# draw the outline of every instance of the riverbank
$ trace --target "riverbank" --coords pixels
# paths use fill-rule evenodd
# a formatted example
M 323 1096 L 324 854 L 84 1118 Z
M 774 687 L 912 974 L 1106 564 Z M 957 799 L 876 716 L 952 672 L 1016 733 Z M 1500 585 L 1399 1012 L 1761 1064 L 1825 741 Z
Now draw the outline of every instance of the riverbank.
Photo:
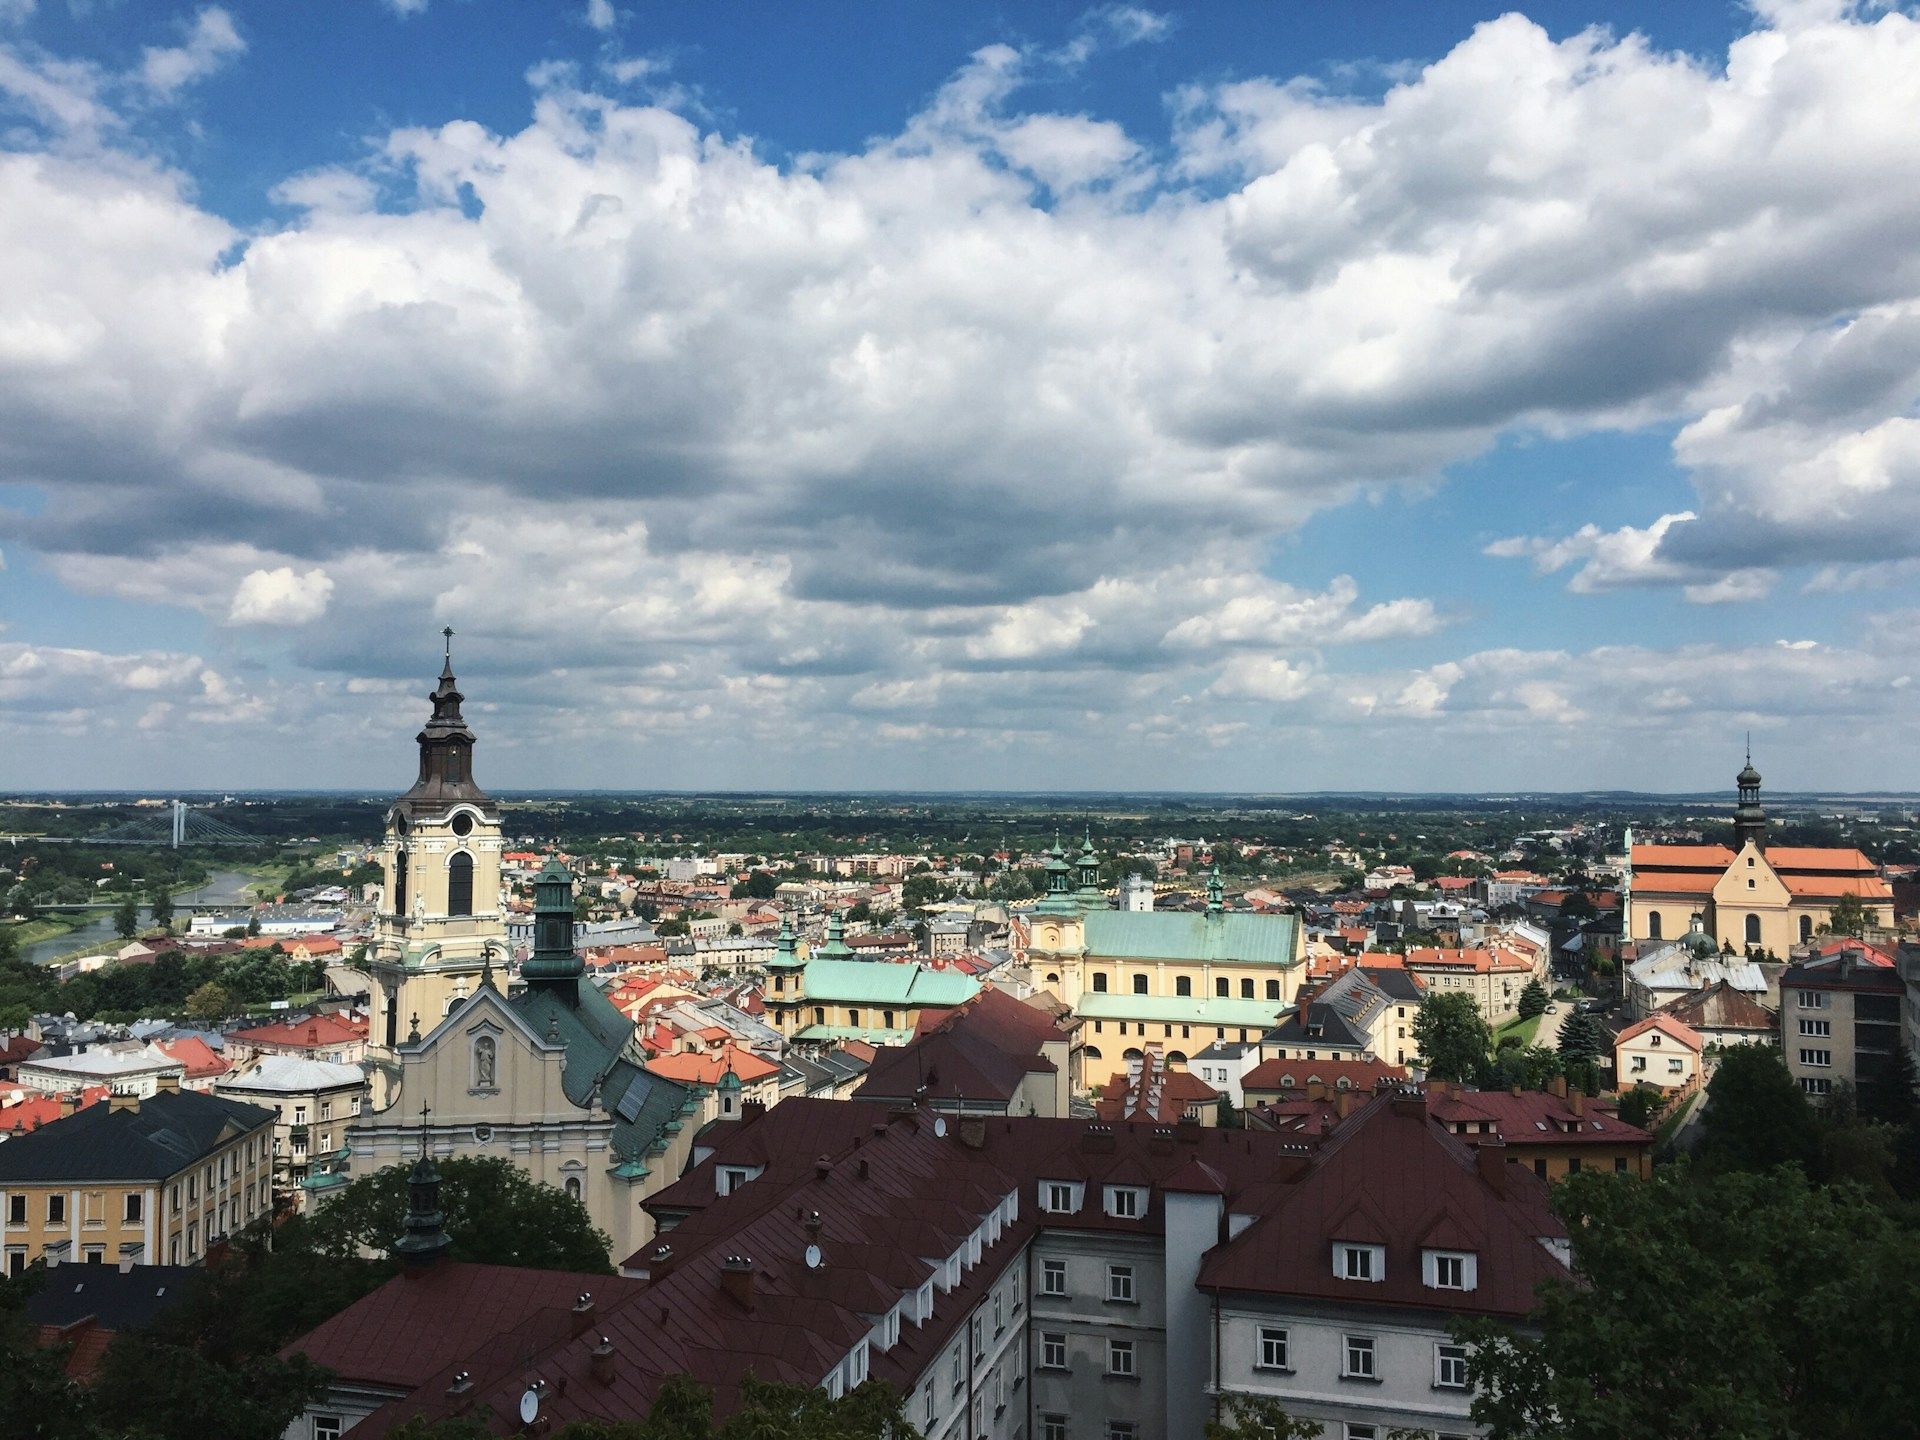
M 21 926 L 57 925 L 39 937 L 21 939 L 18 954 L 30 963 L 43 965 L 58 964 L 79 956 L 117 949 L 124 943 L 115 924 L 117 906 L 77 913 L 69 912 L 38 918 Z M 245 870 L 216 871 L 198 884 L 173 892 L 175 905 L 250 906 L 262 890 L 269 895 L 276 893 L 275 878 L 266 866 Z M 155 928 L 149 906 L 139 906 L 137 933 L 145 933 Z M 179 914 L 175 923 L 184 927 L 187 916 Z

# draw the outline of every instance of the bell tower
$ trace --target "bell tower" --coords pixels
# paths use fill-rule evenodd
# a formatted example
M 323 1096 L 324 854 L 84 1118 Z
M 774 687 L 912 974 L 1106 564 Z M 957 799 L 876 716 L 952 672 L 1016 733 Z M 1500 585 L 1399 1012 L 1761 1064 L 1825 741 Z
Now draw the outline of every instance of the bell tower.
M 1753 766 L 1749 741 L 1745 765 L 1736 778 L 1738 798 L 1734 814 L 1734 849 L 1737 855 L 1750 840 L 1764 854 L 1768 821 L 1761 801 L 1762 777 Z
M 372 1003 L 369 1068 L 372 1107 L 386 1110 L 398 1095 L 397 1048 L 433 1029 L 453 1004 L 472 991 L 483 968 L 507 964 L 508 950 L 500 884 L 502 841 L 498 805 L 473 780 L 475 737 L 462 715 L 462 700 L 451 665 L 451 628 L 444 630 L 444 666 L 429 699 L 433 710 L 416 739 L 419 754 L 416 781 L 388 809 L 385 827 L 382 898 L 366 963 Z

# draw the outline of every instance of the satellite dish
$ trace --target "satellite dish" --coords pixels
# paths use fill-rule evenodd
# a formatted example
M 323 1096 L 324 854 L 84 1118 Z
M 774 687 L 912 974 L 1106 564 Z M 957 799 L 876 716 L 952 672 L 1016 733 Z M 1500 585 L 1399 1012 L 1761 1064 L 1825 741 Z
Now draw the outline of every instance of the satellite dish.
M 806 1266 L 810 1269 L 817 1269 L 822 1263 L 822 1251 L 818 1245 L 810 1243 L 807 1247 L 804 1255 Z
M 944 1138 L 947 1133 L 947 1125 L 944 1117 L 936 1117 L 934 1121 L 934 1132 L 937 1138 Z
M 538 1417 L 540 1394 L 537 1387 L 529 1386 L 520 1399 L 518 1410 L 520 1420 L 524 1424 L 530 1424 Z

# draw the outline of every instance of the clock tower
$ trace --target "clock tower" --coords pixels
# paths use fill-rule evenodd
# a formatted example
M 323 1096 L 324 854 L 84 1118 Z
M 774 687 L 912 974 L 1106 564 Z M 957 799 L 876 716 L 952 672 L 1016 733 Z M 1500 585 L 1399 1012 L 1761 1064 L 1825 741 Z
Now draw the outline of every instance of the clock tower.
M 419 760 L 416 781 L 386 812 L 382 898 L 366 960 L 372 1004 L 368 1067 L 373 1108 L 384 1110 L 397 1099 L 399 1070 L 395 1050 L 435 1026 L 455 1003 L 472 991 L 483 971 L 507 966 L 508 953 L 500 883 L 502 841 L 498 805 L 473 780 L 474 734 L 466 724 L 451 661 L 451 630 L 447 629 L 444 666 L 431 697 L 432 713 L 417 737 Z

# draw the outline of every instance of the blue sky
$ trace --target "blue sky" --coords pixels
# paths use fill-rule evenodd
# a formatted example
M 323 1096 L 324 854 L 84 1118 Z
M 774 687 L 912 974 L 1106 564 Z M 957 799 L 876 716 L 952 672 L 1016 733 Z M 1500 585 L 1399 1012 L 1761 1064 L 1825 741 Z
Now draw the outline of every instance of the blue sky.
M 650 4 L 344 0 L 326 7 L 0 0 L 0 343 L 0 785 L 375 785 L 401 778 L 442 624 L 453 624 L 492 779 L 504 785 L 1273 789 L 1711 787 L 1727 779 L 1747 729 L 1778 784 L 1865 789 L 1920 785 L 1908 732 L 1920 537 L 1920 27 L 1901 9 L 1806 0 L 1740 5 L 1299 5 Z

